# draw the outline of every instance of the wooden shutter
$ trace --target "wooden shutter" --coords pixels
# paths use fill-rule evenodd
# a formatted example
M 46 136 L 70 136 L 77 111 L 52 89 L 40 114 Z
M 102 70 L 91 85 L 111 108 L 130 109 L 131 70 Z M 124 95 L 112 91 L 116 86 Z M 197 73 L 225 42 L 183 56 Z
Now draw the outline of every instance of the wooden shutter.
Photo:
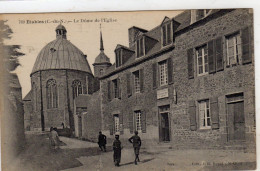
M 126 75 L 127 79 L 126 77 L 127 81 L 127 93 L 128 97 L 132 95 L 131 84 L 131 73 L 127 73 Z
M 215 44 L 216 60 L 216 71 L 220 71 L 224 69 L 223 58 L 223 53 L 222 38 L 220 37 L 215 40 Z
M 166 25 L 167 27 L 167 44 L 170 44 L 171 42 L 171 23 L 170 23 Z
M 195 131 L 197 129 L 196 116 L 196 108 L 195 101 L 190 101 L 189 104 L 188 112 L 190 117 L 190 127 L 191 131 Z
M 142 133 L 146 133 L 146 114 L 145 110 L 142 110 L 141 113 L 141 125 Z
M 167 65 L 168 73 L 168 84 L 173 84 L 173 65 L 172 58 L 168 58 L 167 63 L 168 67 Z
M 128 117 L 129 116 L 128 120 L 130 133 L 132 134 L 133 132 L 133 114 L 130 110 Z
M 211 121 L 211 125 L 212 129 L 219 129 L 219 111 L 218 102 L 218 98 L 216 97 L 212 98 L 210 100 L 210 105 Z
M 137 40 L 136 43 L 137 53 L 137 57 L 141 56 L 140 55 L 139 51 L 141 50 L 139 48 L 140 40 Z
M 247 27 L 243 29 L 242 32 L 241 36 L 242 48 L 242 60 L 243 64 L 251 63 L 252 62 L 251 51 L 250 46 L 251 48 L 250 41 L 250 31 L 249 27 Z
M 111 98 L 111 81 L 109 79 L 107 83 L 108 84 L 107 89 L 108 87 L 107 91 L 108 95 L 107 93 L 108 96 L 108 99 L 110 102 Z
M 166 44 L 166 26 L 165 24 L 162 28 L 163 40 L 163 46 L 167 45 Z
M 153 88 L 156 89 L 157 87 L 157 63 L 153 63 L 152 66 L 152 68 L 153 72 L 152 70 L 153 74 Z
M 192 48 L 187 50 L 188 64 L 188 78 L 190 79 L 194 78 L 194 60 L 193 53 L 193 49 Z
M 140 89 L 141 93 L 144 92 L 144 69 L 140 69 L 139 71 L 140 85 Z
M 124 133 L 123 120 L 123 114 L 119 114 L 119 118 L 120 128 L 120 134 L 122 135 Z
M 113 118 L 110 119 L 110 123 L 109 127 L 110 131 L 110 135 L 113 135 L 114 133 L 114 115 L 110 116 Z
M 116 92 L 118 93 L 117 96 L 120 100 L 121 98 L 121 83 L 120 78 L 117 78 L 118 91 Z
M 208 59 L 209 73 L 215 73 L 216 71 L 216 61 L 215 54 L 214 41 L 212 40 L 208 42 Z

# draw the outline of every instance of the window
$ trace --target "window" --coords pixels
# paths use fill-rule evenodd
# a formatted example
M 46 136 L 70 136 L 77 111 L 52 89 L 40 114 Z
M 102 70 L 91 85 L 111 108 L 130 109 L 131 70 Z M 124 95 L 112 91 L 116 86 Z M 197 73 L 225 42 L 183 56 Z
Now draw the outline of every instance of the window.
M 119 87 L 118 83 L 118 79 L 116 79 L 111 82 L 113 82 L 114 94 L 114 98 L 119 98 L 119 89 L 118 85 Z
M 230 66 L 234 65 L 243 63 L 242 62 L 241 53 L 241 39 L 239 34 L 238 33 L 233 35 L 232 35 L 226 38 L 227 50 L 227 65 L 232 65 Z
M 197 10 L 196 13 L 196 21 L 197 21 L 205 17 L 209 14 L 210 10 L 211 9 L 205 9 L 207 10 L 201 9 L 203 10 Z
M 32 92 L 33 90 L 33 105 L 34 111 L 37 111 L 37 101 L 38 103 L 37 94 L 37 88 L 34 82 L 33 84 L 32 88 L 33 86 Z
M 163 46 L 164 46 L 168 45 L 172 43 L 172 23 L 169 23 L 162 26 L 162 42 Z
M 136 41 L 137 53 L 137 57 L 140 57 L 145 55 L 144 46 L 144 37 L 141 37 L 140 39 Z
M 120 131 L 120 127 L 119 116 L 120 115 L 116 114 L 114 116 L 114 127 L 115 133 L 119 133 Z
M 73 96 L 74 98 L 78 96 L 79 94 L 83 94 L 83 87 L 80 81 L 78 80 L 74 80 L 72 84 L 73 90 Z
M 56 80 L 52 79 L 51 79 L 47 81 L 46 89 L 47 95 L 47 107 L 48 109 L 53 108 L 57 108 L 57 99 L 58 101 L 57 97 L 58 99 L 57 94 L 57 89 Z
M 160 76 L 159 80 L 160 86 L 167 85 L 168 83 L 168 71 L 167 64 L 167 60 L 163 60 L 165 61 L 159 62 L 159 78 Z
M 196 51 L 197 61 L 197 67 L 198 75 L 203 75 L 208 73 L 208 57 L 207 46 L 203 46 L 199 48 L 198 47 Z
M 104 72 L 104 70 L 102 69 L 100 69 L 100 76 L 102 76 Z
M 122 51 L 123 50 L 119 49 L 117 50 L 116 51 L 116 67 L 118 67 L 122 65 L 123 64 L 122 55 Z
M 198 102 L 199 106 L 199 123 L 200 129 L 204 129 L 211 128 L 211 122 L 210 113 L 209 100 L 202 100 L 204 101 L 200 101 Z
M 138 131 L 142 131 L 141 116 L 141 111 L 136 111 L 134 112 L 135 116 L 134 115 L 135 119 L 135 130 Z
M 141 89 L 140 88 L 140 72 L 139 71 L 140 70 L 136 71 L 133 73 L 134 77 L 134 92 L 136 93 L 140 93 Z

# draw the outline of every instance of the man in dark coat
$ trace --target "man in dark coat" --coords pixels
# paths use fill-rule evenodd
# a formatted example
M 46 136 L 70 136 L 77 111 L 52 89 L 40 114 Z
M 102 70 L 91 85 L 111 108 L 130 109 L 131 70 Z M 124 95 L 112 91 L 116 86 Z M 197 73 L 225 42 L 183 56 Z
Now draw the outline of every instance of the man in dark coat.
M 98 141 L 99 149 L 100 147 L 101 151 L 105 151 L 106 153 L 106 136 L 103 134 L 102 134 L 101 130 L 99 133 Z
M 119 166 L 119 164 L 121 160 L 121 149 L 122 149 L 121 145 L 121 141 L 119 139 L 119 135 L 115 135 L 115 139 L 113 143 L 113 147 L 114 155 L 113 154 L 114 162 L 115 166 Z
M 130 138 L 129 137 L 129 142 L 133 144 L 135 156 L 135 160 L 134 162 L 137 166 L 137 161 L 140 162 L 139 156 L 139 152 L 141 145 L 141 140 L 139 136 L 138 135 L 138 131 L 135 131 L 135 135 Z

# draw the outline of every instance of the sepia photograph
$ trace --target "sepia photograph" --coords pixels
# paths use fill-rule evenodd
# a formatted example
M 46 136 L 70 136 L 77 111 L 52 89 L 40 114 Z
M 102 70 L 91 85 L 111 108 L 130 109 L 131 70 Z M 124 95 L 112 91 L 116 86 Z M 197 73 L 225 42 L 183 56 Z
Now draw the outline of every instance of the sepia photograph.
M 2 59 L 1 68 L 1 122 L 1 161 L 3 171 L 54 171 L 58 170 L 75 171 L 88 170 L 92 171 L 129 170 L 156 170 L 160 171 L 183 170 L 256 170 L 256 126 L 254 28 L 254 10 L 250 8 L 222 9 L 197 9 L 177 10 L 86 12 L 7 14 L 0 14 L 0 55 Z

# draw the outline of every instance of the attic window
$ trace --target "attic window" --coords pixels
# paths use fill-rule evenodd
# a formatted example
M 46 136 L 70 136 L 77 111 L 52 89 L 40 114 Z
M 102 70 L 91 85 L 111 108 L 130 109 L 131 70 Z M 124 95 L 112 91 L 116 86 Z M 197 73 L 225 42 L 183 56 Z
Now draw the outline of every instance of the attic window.
M 115 54 L 116 52 L 116 67 L 120 67 L 123 63 L 122 56 L 122 51 L 123 50 L 120 49 L 116 50 Z
M 196 21 L 197 21 L 207 16 L 211 10 L 209 9 L 203 9 L 201 10 L 196 10 Z
M 141 38 L 136 41 L 136 46 L 137 58 L 140 57 L 144 56 L 145 55 L 144 44 L 144 37 L 142 36 Z
M 56 50 L 57 49 L 52 48 L 50 50 L 53 54 Z
M 172 24 L 171 22 L 167 22 L 169 23 L 164 23 L 166 24 L 162 25 L 162 45 L 165 46 L 166 46 L 172 43 Z

